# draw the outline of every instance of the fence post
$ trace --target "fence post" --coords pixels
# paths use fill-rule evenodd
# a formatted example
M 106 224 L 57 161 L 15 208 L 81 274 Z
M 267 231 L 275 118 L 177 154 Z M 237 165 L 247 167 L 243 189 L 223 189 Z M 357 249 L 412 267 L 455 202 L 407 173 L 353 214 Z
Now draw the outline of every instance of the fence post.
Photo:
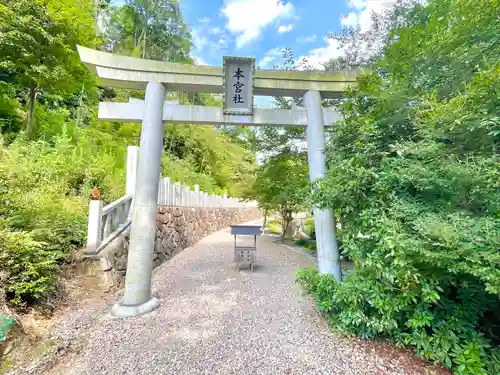
M 102 240 L 101 236 L 102 214 L 103 204 L 101 200 L 91 200 L 89 206 L 88 225 L 86 253 L 96 253 L 99 246 Z
M 172 206 L 173 204 L 173 191 L 174 187 L 169 178 L 168 180 L 167 198 L 167 205 Z
M 163 181 L 161 176 L 160 174 L 160 178 L 158 184 L 158 195 L 157 204 L 158 206 L 162 205 L 163 189 Z
M 134 194 L 135 190 L 137 170 L 138 158 L 138 146 L 127 146 L 126 173 L 126 195 Z
M 173 206 L 180 206 L 180 183 L 178 182 L 177 181 L 174 185 L 173 203 Z
M 169 194 L 170 186 L 170 179 L 167 177 L 162 180 L 163 182 L 163 205 L 168 205 Z
M 181 206 L 186 206 L 187 189 L 185 186 L 181 186 Z
M 195 200 L 194 205 L 195 207 L 199 207 L 200 205 L 200 186 L 197 184 L 195 184 L 194 187 L 195 197 L 194 202 Z
M 186 206 L 187 194 L 187 188 L 185 186 L 181 185 L 181 204 L 184 208 Z

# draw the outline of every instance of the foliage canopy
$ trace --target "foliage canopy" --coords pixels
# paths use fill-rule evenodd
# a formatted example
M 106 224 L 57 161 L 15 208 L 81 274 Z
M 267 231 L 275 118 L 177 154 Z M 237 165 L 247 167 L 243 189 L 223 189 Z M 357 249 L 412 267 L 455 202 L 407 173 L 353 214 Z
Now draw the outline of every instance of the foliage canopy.
M 334 128 L 328 153 L 330 172 L 315 194 L 314 200 L 318 205 L 334 207 L 343 226 L 341 237 L 343 249 L 355 261 L 356 271 L 341 284 L 309 271 L 301 272 L 300 279 L 316 297 L 320 307 L 330 314 L 334 327 L 365 338 L 386 337 L 401 345 L 412 346 L 424 357 L 453 369 L 456 374 L 500 374 L 500 316 L 498 308 L 500 301 L 500 206 L 498 147 L 500 132 L 500 82 L 498 1 L 430 0 L 426 4 L 398 8 L 388 30 L 382 52 L 372 65 L 374 73 L 363 78 L 356 89 L 350 91 L 341 107 L 345 119 Z
M 259 203 L 260 207 L 267 211 L 277 211 L 281 217 L 282 241 L 288 227 L 293 218 L 292 214 L 305 208 L 309 190 L 307 161 L 304 154 L 289 154 L 275 156 L 265 161 L 257 173 L 254 183 L 247 192 L 248 196 L 255 200 Z
M 54 0 L 12 1 L 0 2 L 0 275 L 2 280 L 0 294 L 5 293 L 9 302 L 17 306 L 26 306 L 45 300 L 57 287 L 59 267 L 74 250 L 85 244 L 89 192 L 95 186 L 99 186 L 104 202 L 113 201 L 125 193 L 125 154 L 127 145 L 138 145 L 141 124 L 102 122 L 97 120 L 97 101 L 127 101 L 129 97 L 143 98 L 145 92 L 98 87 L 92 74 L 81 64 L 76 48 L 77 44 L 124 54 L 168 61 L 190 63 L 191 37 L 176 1 L 131 0 L 117 6 L 110 6 L 107 1 L 97 3 L 91 0 Z M 199 184 L 204 191 L 239 196 L 252 179 L 253 172 L 257 167 L 255 157 L 248 142 L 230 130 L 204 126 L 166 126 L 161 174 L 188 185 Z M 201 105 L 214 104 L 217 100 L 208 94 L 176 94 L 176 98 Z M 99 32 L 97 17 L 101 23 Z

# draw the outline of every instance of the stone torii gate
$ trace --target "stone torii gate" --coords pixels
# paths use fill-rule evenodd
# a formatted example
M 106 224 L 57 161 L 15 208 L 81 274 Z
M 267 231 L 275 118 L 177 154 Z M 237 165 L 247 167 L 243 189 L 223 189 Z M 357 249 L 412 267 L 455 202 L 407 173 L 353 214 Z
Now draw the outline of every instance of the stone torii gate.
M 321 99 L 340 97 L 347 87 L 354 84 L 361 71 L 327 72 L 282 71 L 274 70 L 255 70 L 255 59 L 232 57 L 224 57 L 223 67 L 189 65 L 148 60 L 111 54 L 78 46 L 80 57 L 90 70 L 95 72 L 104 86 L 133 89 L 146 89 L 145 100 L 126 103 L 99 103 L 99 119 L 113 121 L 142 122 L 137 175 L 124 297 L 112 307 L 112 314 L 119 317 L 139 315 L 154 310 L 160 303 L 151 293 L 151 280 L 157 209 L 158 181 L 160 177 L 164 130 L 163 123 L 187 124 L 299 127 L 306 127 L 308 157 L 311 183 L 325 175 L 324 134 L 325 123 L 331 124 L 341 118 L 335 111 L 322 108 Z M 333 275 L 337 280 L 341 281 L 340 257 L 335 236 L 333 210 L 314 208 L 314 220 L 316 231 L 319 272 Z M 165 104 L 167 90 L 174 91 L 224 94 L 224 108 L 215 107 Z M 253 101 L 254 95 L 299 97 L 303 95 L 305 109 L 283 110 L 254 108 Z

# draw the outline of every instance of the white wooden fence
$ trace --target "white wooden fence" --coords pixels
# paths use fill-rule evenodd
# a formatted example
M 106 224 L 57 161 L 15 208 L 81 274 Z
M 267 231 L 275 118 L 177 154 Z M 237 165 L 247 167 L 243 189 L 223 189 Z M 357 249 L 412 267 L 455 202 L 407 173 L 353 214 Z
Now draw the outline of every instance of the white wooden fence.
M 131 223 L 133 204 L 133 197 L 135 189 L 138 155 L 138 146 L 129 146 L 127 152 L 126 187 L 126 194 L 122 197 L 104 207 L 101 200 L 91 200 L 89 209 L 88 230 L 86 253 L 91 254 L 97 254 L 122 233 L 129 228 Z M 219 208 L 234 208 L 257 207 L 257 202 L 245 202 L 235 198 L 224 196 L 215 195 L 200 191 L 199 185 L 195 185 L 191 191 L 191 187 L 182 185 L 177 182 L 173 184 L 167 176 L 160 179 L 159 184 L 158 205 L 186 207 Z
M 190 207 L 210 207 L 215 208 L 242 207 L 255 206 L 255 204 L 241 201 L 235 198 L 228 198 L 227 195 L 222 196 L 214 195 L 200 191 L 199 185 L 195 185 L 193 190 L 188 186 L 181 185 L 180 183 L 172 183 L 169 177 L 160 179 L 158 202 L 159 205 Z

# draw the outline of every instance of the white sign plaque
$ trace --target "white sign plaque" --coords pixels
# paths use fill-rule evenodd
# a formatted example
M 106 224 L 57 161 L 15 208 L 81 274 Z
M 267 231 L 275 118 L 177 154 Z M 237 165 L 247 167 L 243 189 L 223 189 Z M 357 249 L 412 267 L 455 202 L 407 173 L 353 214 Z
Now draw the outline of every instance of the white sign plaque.
M 224 76 L 224 114 L 241 115 L 253 115 L 253 90 L 255 63 L 255 58 L 225 57 L 223 58 Z

